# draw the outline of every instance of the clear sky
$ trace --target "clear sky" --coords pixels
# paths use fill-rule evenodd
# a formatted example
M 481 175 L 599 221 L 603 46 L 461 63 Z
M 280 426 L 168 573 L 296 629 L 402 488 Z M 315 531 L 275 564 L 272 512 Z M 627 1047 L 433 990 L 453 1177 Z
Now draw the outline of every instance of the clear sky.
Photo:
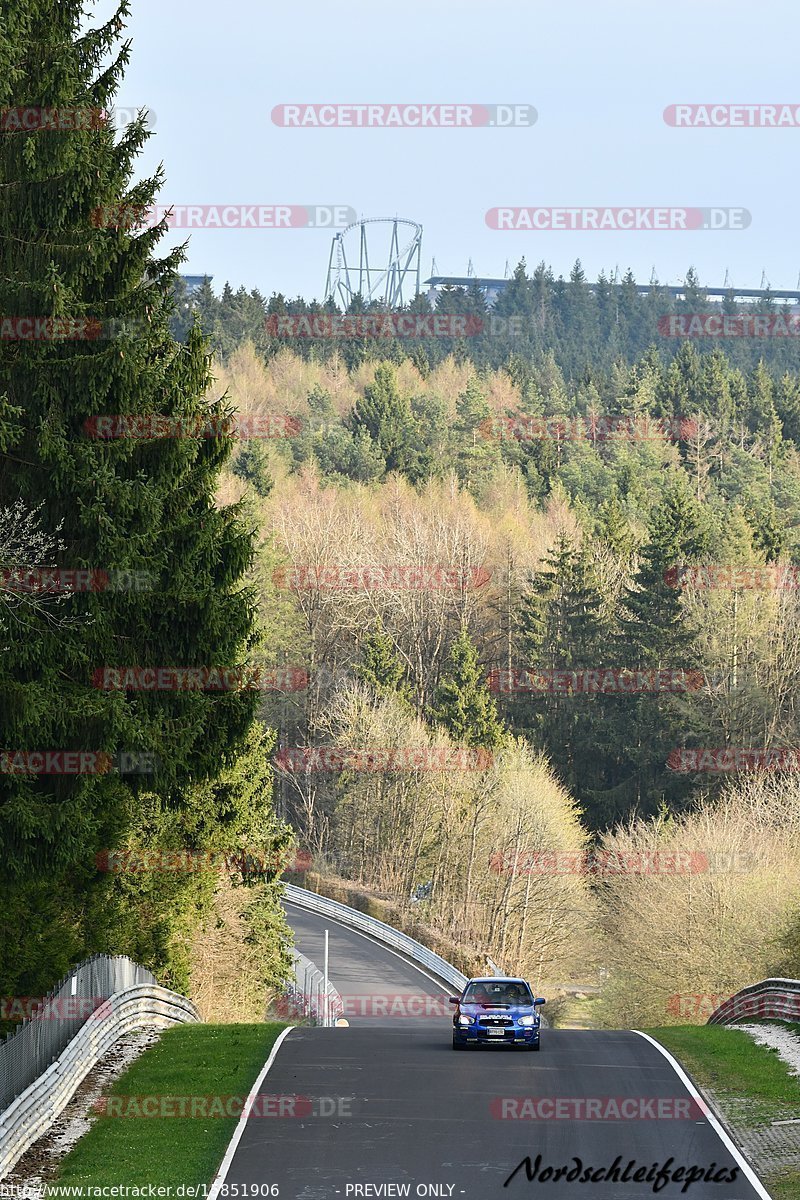
M 343 204 L 365 217 L 402 215 L 423 224 L 423 280 L 434 256 L 439 274 L 465 274 L 470 258 L 478 275 L 501 276 L 523 256 L 566 274 L 579 256 L 588 275 L 632 267 L 638 279 L 677 282 L 693 264 L 705 284 L 722 284 L 726 269 L 738 286 L 759 286 L 763 269 L 773 288 L 796 288 L 800 264 L 797 236 L 800 128 L 671 128 L 662 113 L 669 103 L 783 103 L 800 108 L 800 11 L 795 0 L 760 5 L 742 0 L 569 0 L 545 4 L 538 0 L 425 0 L 274 3 L 269 0 L 134 0 L 129 30 L 134 54 L 118 104 L 150 108 L 156 129 L 141 161 L 142 174 L 163 160 L 168 178 L 160 199 L 175 204 Z M 321 299 L 332 235 L 322 229 L 205 229 L 191 233 L 187 272 L 213 275 L 215 289 L 225 282 Z M 523 103 L 535 106 L 539 120 L 529 128 L 280 128 L 270 118 L 277 103 Z M 749 209 L 753 220 L 747 230 L 497 231 L 486 227 L 487 209 L 502 206 L 723 206 Z M 102 0 L 94 12 L 104 18 L 111 6 Z M 187 236 L 172 230 L 166 246 Z

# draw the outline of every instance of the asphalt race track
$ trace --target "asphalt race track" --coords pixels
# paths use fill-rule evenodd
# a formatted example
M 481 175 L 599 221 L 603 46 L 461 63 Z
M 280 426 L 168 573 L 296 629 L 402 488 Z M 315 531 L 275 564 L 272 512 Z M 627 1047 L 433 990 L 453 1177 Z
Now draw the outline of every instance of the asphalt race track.
M 501 1197 L 614 1200 L 688 1196 L 695 1200 L 749 1200 L 769 1194 L 748 1179 L 741 1165 L 658 1048 L 634 1032 L 543 1030 L 540 1053 L 498 1048 L 453 1052 L 449 1008 L 438 1004 L 444 993 L 410 964 L 355 932 L 292 907 L 288 909 L 300 950 L 321 965 L 323 927 L 330 929 L 330 978 L 344 997 L 354 997 L 347 1009 L 350 1028 L 295 1028 L 285 1037 L 258 1091 L 263 1100 L 237 1131 L 240 1136 L 224 1178 L 223 1196 L 266 1196 L 265 1185 L 277 1184 L 281 1200 L 330 1200 L 365 1197 L 430 1196 L 486 1200 Z M 661 1167 L 668 1172 L 666 1184 L 656 1181 Z M 684 1176 L 695 1167 L 688 1186 Z
M 450 1035 L 453 1008 L 447 1001 L 451 992 L 403 958 L 369 938 L 334 922 L 327 921 L 298 907 L 287 905 L 286 909 L 298 949 L 322 969 L 324 953 L 324 928 L 329 929 L 329 974 L 332 982 L 342 996 L 345 1016 L 353 1025 L 361 1027 L 364 1023 L 416 1028 L 427 1021 L 446 1038 Z

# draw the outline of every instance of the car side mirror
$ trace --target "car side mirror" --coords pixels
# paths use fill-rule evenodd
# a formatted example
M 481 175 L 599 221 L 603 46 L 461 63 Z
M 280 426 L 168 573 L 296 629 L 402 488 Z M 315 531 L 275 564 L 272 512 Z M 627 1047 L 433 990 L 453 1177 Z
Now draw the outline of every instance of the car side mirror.
M 546 1000 L 543 998 L 536 998 L 534 1001 L 534 1006 L 542 1005 L 546 1003 Z
M 449 1003 L 452 1004 L 458 1004 L 460 1001 L 460 997 L 451 997 L 453 996 L 449 997 Z

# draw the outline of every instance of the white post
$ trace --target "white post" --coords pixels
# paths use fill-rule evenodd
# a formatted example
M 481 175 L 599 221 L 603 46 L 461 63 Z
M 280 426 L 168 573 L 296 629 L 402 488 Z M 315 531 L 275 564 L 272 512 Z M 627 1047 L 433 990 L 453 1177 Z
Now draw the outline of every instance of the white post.
M 329 932 L 327 927 L 324 932 L 324 998 L 323 1002 L 324 1006 L 324 1025 L 329 1026 L 329 1010 L 328 987 L 329 940 Z

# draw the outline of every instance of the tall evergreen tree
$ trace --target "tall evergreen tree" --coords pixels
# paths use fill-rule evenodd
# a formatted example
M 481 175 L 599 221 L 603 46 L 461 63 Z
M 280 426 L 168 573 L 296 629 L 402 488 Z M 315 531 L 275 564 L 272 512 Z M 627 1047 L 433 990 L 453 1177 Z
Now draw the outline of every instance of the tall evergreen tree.
M 398 388 L 395 372 L 391 364 L 382 363 L 377 366 L 373 383 L 366 387 L 363 396 L 356 401 L 350 421 L 351 430 L 357 434 L 363 429 L 377 445 L 385 461 L 387 470 L 404 473 L 414 482 L 422 476 L 424 469 L 419 448 L 419 437 L 409 399 Z
M 379 625 L 367 635 L 362 644 L 362 662 L 355 667 L 356 675 L 379 695 L 393 694 L 406 704 L 410 705 L 412 701 L 412 691 L 407 679 L 407 671 L 397 652 L 395 645 L 390 635 Z
M 517 729 L 525 731 L 532 742 L 547 753 L 565 784 L 580 796 L 582 779 L 587 771 L 593 773 L 598 769 L 594 746 L 595 698 L 561 687 L 554 672 L 596 670 L 610 665 L 607 655 L 607 624 L 603 611 L 603 597 L 594 575 L 586 545 L 576 545 L 567 534 L 562 532 L 521 602 L 521 641 L 526 659 L 518 680 L 519 694 L 510 707 L 510 716 Z
M 623 594 L 612 644 L 620 664 L 640 671 L 659 672 L 689 672 L 698 668 L 697 631 L 690 625 L 670 568 L 697 560 L 707 548 L 707 532 L 700 510 L 683 475 L 677 476 L 652 514 L 647 542 L 641 549 L 638 571 Z M 585 803 L 598 825 L 619 819 L 632 812 L 655 813 L 663 802 L 679 807 L 691 786 L 685 776 L 677 776 L 668 769 L 669 755 L 676 747 L 690 743 L 703 727 L 699 706 L 692 703 L 692 685 L 681 691 L 662 690 L 653 683 L 653 690 L 644 689 L 633 694 L 603 697 L 603 719 L 597 729 L 597 751 L 607 765 L 590 788 Z
M 148 784 L 169 811 L 181 812 L 191 786 L 214 778 L 244 743 L 258 700 L 254 692 L 102 690 L 93 685 L 93 672 L 102 667 L 235 666 L 243 660 L 254 625 L 254 602 L 243 581 L 252 557 L 252 536 L 238 509 L 215 506 L 217 476 L 232 447 L 230 436 L 100 437 L 97 418 L 111 413 L 134 419 L 157 414 L 188 427 L 226 419 L 228 409 L 203 397 L 211 379 L 207 346 L 195 329 L 182 347 L 170 335 L 175 277 L 182 251 L 154 254 L 166 225 L 136 231 L 116 206 L 148 209 L 156 199 L 160 175 L 131 183 L 136 157 L 148 135 L 144 118 L 133 122 L 118 141 L 112 125 L 91 118 L 79 128 L 20 130 L 0 137 L 0 311 L 10 316 L 99 323 L 101 336 L 0 340 L 0 392 L 14 404 L 14 429 L 0 456 L 0 507 L 17 500 L 40 510 L 45 528 L 61 531 L 56 567 L 93 569 L 117 581 L 139 571 L 147 586 L 134 592 L 114 585 L 69 596 L 70 623 L 54 624 L 37 609 L 17 613 L 4 645 L 5 678 L 0 701 L 6 746 L 20 750 L 142 751 L 155 755 L 159 772 Z M 49 774 L 0 774 L 0 833 L 4 864 L 0 901 L 8 918 L 26 923 L 30 933 L 22 959 L 0 958 L 2 990 L 34 992 L 78 956 L 95 949 L 115 949 L 87 924 L 91 893 L 108 883 L 96 870 L 96 854 L 121 840 L 137 814 L 137 789 L 117 774 Z M 56 112 L 111 110 L 129 54 L 128 43 L 115 50 L 129 8 L 125 0 L 105 25 L 86 30 L 81 0 L 13 0 L 4 6 L 0 107 L 38 106 Z
M 707 546 L 707 533 L 699 505 L 692 496 L 684 475 L 677 475 L 667 490 L 662 502 L 655 505 L 650 523 L 648 540 L 641 550 L 639 566 L 631 586 L 625 591 L 619 615 L 617 641 L 618 652 L 626 655 L 630 666 L 664 668 L 691 665 L 694 634 L 687 623 L 679 589 L 675 587 L 669 571 L 674 566 L 697 560 Z
M 544 560 L 544 568 L 533 580 L 530 591 L 522 600 L 524 645 L 531 662 L 558 669 L 599 665 L 597 659 L 599 650 L 605 639 L 602 613 L 603 599 L 592 572 L 587 550 L 584 546 L 576 546 L 568 534 L 561 532 L 551 552 Z
M 497 443 L 486 433 L 491 411 L 477 379 L 473 376 L 468 382 L 465 390 L 456 399 L 456 420 L 452 427 L 452 453 L 459 479 L 472 493 L 477 495 L 490 478 L 500 461 Z
M 452 646 L 447 666 L 434 696 L 430 714 L 432 720 L 444 727 L 458 745 L 492 750 L 500 747 L 504 739 L 504 731 L 496 710 L 496 706 L 479 665 L 477 651 L 466 629 L 463 625 Z

